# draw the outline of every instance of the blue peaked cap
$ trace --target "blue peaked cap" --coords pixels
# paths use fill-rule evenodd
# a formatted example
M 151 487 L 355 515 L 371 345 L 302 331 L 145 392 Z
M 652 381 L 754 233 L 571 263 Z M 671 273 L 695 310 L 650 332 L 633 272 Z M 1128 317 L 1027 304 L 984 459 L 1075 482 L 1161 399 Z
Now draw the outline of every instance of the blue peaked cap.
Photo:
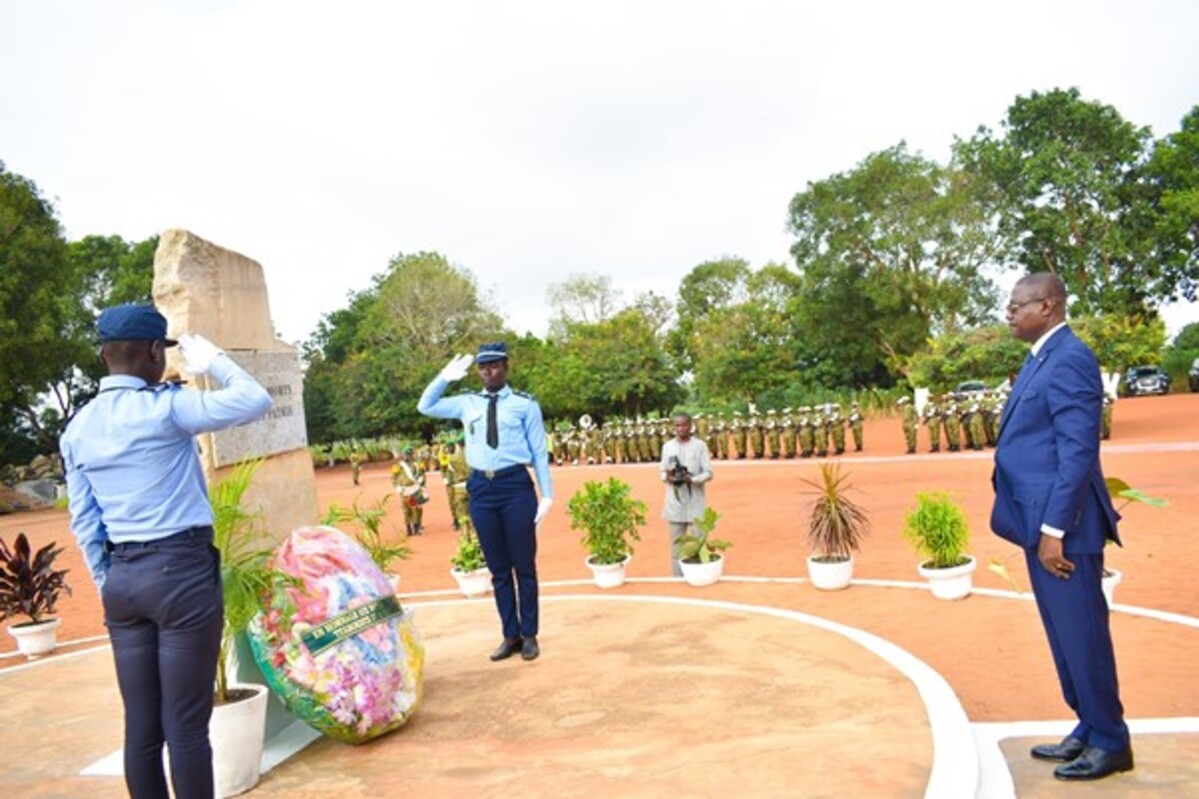
M 125 304 L 104 308 L 97 319 L 97 330 L 101 343 L 113 341 L 138 340 L 152 341 L 161 340 L 172 346 L 178 342 L 167 337 L 167 319 L 151 305 Z
M 502 342 L 488 342 L 480 345 L 476 359 L 476 363 L 480 364 L 494 362 L 499 360 L 503 360 L 508 358 L 506 343 Z

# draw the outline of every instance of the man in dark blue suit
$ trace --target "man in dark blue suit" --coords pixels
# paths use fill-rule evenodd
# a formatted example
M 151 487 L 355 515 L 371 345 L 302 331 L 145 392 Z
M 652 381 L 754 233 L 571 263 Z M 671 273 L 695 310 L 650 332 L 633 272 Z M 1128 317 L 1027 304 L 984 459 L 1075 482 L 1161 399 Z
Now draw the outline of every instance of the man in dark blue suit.
M 1063 780 L 1090 780 L 1133 769 L 1133 756 L 1119 695 L 1108 608 L 1101 590 L 1105 540 L 1119 541 L 1116 514 L 1098 461 L 1103 390 L 1095 354 L 1065 324 L 1066 289 L 1058 275 L 1040 272 L 1022 278 L 1014 287 L 1005 313 L 1014 336 L 1032 344 L 1030 356 L 1014 383 L 1000 422 L 993 478 L 995 498 L 990 524 L 994 532 L 1024 549 L 1031 582 L 1066 702 L 1078 716 L 1079 724 L 1060 743 L 1034 746 L 1032 757 L 1062 763 L 1053 774 Z

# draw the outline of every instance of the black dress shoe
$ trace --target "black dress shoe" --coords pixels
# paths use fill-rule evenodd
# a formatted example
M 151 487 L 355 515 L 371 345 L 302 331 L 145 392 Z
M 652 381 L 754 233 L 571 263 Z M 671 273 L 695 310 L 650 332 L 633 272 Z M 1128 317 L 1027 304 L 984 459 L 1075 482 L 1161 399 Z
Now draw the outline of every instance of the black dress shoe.
M 490 656 L 491 661 L 498 661 L 506 659 L 517 653 L 522 651 L 522 639 L 518 637 L 514 638 L 505 638 L 501 644 Z
M 1059 744 L 1043 744 L 1032 747 L 1031 756 L 1036 759 L 1050 761 L 1068 763 L 1078 757 L 1086 747 L 1085 742 L 1071 736 L 1067 736 Z
M 1054 777 L 1064 780 L 1097 780 L 1118 772 L 1131 771 L 1134 766 L 1133 756 L 1131 746 L 1120 752 L 1109 752 L 1089 745 L 1073 762 L 1055 768 Z
M 521 650 L 521 655 L 523 660 L 528 661 L 534 660 L 538 657 L 540 652 L 538 643 L 536 637 L 527 637 L 523 639 L 523 644 Z

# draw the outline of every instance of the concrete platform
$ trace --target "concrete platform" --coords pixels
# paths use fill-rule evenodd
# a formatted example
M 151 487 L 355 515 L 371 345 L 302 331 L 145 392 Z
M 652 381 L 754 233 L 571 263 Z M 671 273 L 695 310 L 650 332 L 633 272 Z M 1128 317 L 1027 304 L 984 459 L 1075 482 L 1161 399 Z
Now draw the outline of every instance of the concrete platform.
M 634 585 L 612 594 L 569 593 L 569 586 L 555 586 L 543 595 L 543 657 L 529 664 L 516 659 L 493 665 L 486 657 L 497 642 L 491 599 L 409 598 L 429 650 L 422 708 L 405 728 L 361 748 L 319 739 L 267 773 L 251 795 L 258 797 L 582 797 L 929 797 L 1020 796 L 1153 797 L 1194 796 L 1199 785 L 1199 734 L 1137 735 L 1138 771 L 1090 785 L 1063 785 L 1025 753 L 1037 739 L 995 732 L 1012 786 L 995 793 L 981 773 L 976 737 L 949 685 L 927 665 L 878 636 L 794 610 L 742 601 L 637 593 Z M 112 756 L 121 741 L 121 709 L 107 646 L 0 671 L 0 745 L 5 753 L 3 781 L 5 799 L 126 796 L 120 776 L 82 776 L 83 771 Z

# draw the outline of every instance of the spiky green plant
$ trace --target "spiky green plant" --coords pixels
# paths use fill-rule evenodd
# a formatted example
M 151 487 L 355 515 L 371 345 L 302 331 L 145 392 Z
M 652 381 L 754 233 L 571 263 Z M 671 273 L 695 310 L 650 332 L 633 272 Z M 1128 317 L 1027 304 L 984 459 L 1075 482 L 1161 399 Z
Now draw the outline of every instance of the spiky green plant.
M 572 496 L 568 504 L 568 511 L 571 518 L 571 528 L 584 531 L 581 541 L 590 553 L 592 562 L 598 565 L 622 563 L 634 551 L 630 541 L 640 541 L 638 526 L 646 524 L 645 514 L 647 507 L 643 501 L 632 498 L 630 485 L 614 477 L 605 482 L 588 481 Z
M 356 524 L 355 538 L 379 568 L 385 572 L 395 560 L 408 558 L 412 552 L 406 543 L 406 537 L 402 538 L 396 543 L 386 541 L 381 527 L 386 514 L 385 504 L 391 499 L 392 494 L 385 494 L 374 506 L 364 507 L 359 505 L 360 495 L 354 499 L 351 509 L 332 503 L 322 520 L 322 524 L 336 526 L 347 523 Z
M 721 516 L 708 506 L 703 515 L 693 522 L 698 534 L 684 534 L 675 540 L 675 559 L 690 562 L 709 563 L 715 558 L 721 557 L 720 553 L 733 546 L 728 540 L 709 538 Z
M 822 562 L 838 562 L 848 560 L 854 551 L 858 551 L 865 537 L 870 532 L 870 521 L 864 509 L 846 495 L 855 488 L 849 481 L 849 475 L 841 473 L 840 464 L 821 464 L 821 479 L 817 481 L 801 478 L 803 482 L 812 487 L 815 497 L 812 503 L 807 536 L 808 543 L 815 559 Z
M 905 516 L 904 534 L 917 550 L 929 559 L 923 564 L 928 568 L 950 568 L 968 563 L 965 552 L 969 539 L 968 523 L 963 509 L 944 492 L 922 492 L 917 494 L 917 507 Z
M 241 502 L 262 460 L 240 462 L 224 479 L 210 488 L 210 502 L 214 517 L 214 544 L 221 553 L 221 572 L 224 603 L 224 621 L 217 668 L 216 699 L 218 705 L 228 700 L 228 684 L 227 665 L 238 635 L 244 633 L 250 622 L 279 584 L 297 585 L 295 578 L 269 567 L 272 549 L 260 547 L 257 525 L 259 515 L 248 511 Z

